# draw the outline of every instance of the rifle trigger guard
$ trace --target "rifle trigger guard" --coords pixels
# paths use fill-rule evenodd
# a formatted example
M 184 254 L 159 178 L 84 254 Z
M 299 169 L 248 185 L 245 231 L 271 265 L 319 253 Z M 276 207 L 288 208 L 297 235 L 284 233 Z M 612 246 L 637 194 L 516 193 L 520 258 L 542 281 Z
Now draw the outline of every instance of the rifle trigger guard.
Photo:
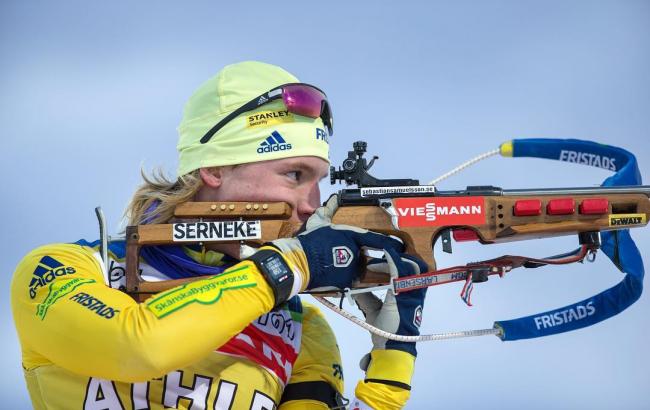
M 379 199 L 379 206 L 390 216 L 392 225 L 395 230 L 399 230 L 398 216 L 397 212 L 394 207 L 391 199 Z

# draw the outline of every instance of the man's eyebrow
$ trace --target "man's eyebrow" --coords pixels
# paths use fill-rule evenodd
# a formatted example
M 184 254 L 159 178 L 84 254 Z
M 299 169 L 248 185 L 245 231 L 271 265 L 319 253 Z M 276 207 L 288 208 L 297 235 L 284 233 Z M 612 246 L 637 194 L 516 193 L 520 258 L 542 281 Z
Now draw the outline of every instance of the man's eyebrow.
M 293 163 L 288 163 L 286 164 L 286 168 L 296 169 L 302 171 L 309 172 L 313 174 L 317 174 L 319 173 L 317 169 L 316 168 L 298 161 L 297 161 Z

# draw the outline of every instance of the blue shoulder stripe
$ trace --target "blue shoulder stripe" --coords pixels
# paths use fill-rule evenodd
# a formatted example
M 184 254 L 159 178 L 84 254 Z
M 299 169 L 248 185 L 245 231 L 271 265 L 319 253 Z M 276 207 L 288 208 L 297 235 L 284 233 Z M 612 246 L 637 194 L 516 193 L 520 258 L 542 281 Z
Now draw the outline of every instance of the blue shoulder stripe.
M 126 257 L 126 246 L 125 241 L 121 240 L 122 241 L 111 241 L 109 244 L 108 251 L 113 254 L 120 259 Z M 100 244 L 100 240 L 96 240 L 92 242 L 88 242 L 86 239 L 81 239 L 73 243 L 82 246 L 94 248 L 98 248 Z

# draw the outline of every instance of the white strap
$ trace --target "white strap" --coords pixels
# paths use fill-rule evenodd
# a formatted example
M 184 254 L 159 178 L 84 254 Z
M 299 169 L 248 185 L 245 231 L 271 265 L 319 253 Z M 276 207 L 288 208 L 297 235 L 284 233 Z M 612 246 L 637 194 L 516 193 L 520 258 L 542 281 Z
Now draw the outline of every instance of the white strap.
M 315 299 L 331 310 L 337 313 L 373 334 L 377 335 L 386 339 L 404 342 L 413 342 L 434 341 L 460 338 L 490 335 L 500 336 L 502 331 L 497 328 L 484 329 L 460 331 L 426 335 L 414 336 L 404 336 L 384 331 L 369 324 L 337 306 L 323 297 L 313 295 Z
M 500 149 L 495 149 L 490 151 L 489 151 L 471 159 L 460 165 L 450 171 L 435 179 L 429 182 L 428 185 L 437 185 L 441 181 L 453 175 L 474 164 L 480 161 L 500 153 Z

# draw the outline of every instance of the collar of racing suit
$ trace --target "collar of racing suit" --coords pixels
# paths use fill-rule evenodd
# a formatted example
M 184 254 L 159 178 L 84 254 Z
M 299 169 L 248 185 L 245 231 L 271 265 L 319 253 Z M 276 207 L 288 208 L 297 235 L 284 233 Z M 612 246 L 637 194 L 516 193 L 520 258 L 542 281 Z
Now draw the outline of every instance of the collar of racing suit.
M 238 260 L 214 251 L 204 251 L 201 246 L 188 246 L 166 245 L 164 246 L 150 246 L 142 248 L 140 254 L 149 265 L 167 276 L 171 279 L 176 279 L 208 275 L 216 275 L 221 273 L 238 262 Z

